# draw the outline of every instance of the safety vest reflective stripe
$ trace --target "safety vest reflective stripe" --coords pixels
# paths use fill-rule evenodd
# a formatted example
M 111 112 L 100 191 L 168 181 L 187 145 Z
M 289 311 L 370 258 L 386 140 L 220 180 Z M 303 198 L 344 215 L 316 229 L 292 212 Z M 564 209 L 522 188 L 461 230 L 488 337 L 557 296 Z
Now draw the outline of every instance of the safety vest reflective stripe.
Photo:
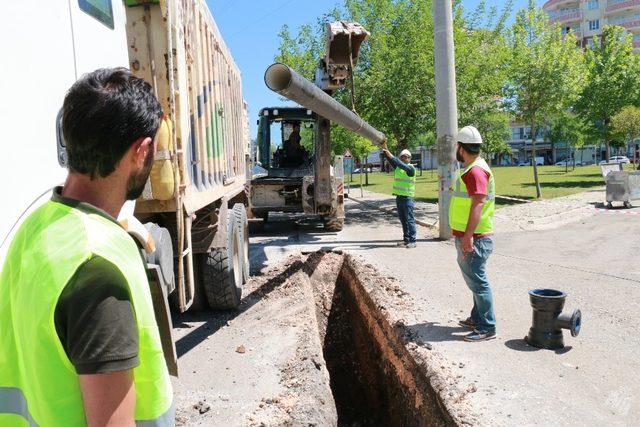
M 37 427 L 38 425 L 33 419 L 28 409 L 26 398 L 20 389 L 13 387 L 0 387 L 0 414 L 11 414 L 20 416 L 28 422 L 30 427 Z M 170 427 L 175 425 L 175 405 L 172 405 L 169 410 L 159 417 L 152 420 L 140 420 L 136 421 L 136 426 L 141 427 Z
M 153 420 L 136 420 L 136 426 L 141 427 L 173 427 L 175 424 L 175 402 L 164 414 L 157 418 Z
M 20 416 L 23 418 L 33 427 L 38 425 L 34 420 L 29 411 L 26 398 L 23 393 L 19 388 L 11 387 L 0 387 L 0 414 L 11 414 Z
M 406 192 L 407 190 L 407 189 L 403 187 L 393 186 L 393 190 L 395 191 Z
M 414 182 L 414 180 L 408 179 L 395 178 L 394 181 L 397 182 L 408 183 L 413 184 Z
M 472 198 L 467 194 L 469 193 L 466 192 L 458 191 L 454 191 L 452 195 L 454 196 L 452 197 L 456 197 L 468 199 Z M 490 194 L 486 195 L 486 200 L 495 200 L 495 195 L 493 194 Z

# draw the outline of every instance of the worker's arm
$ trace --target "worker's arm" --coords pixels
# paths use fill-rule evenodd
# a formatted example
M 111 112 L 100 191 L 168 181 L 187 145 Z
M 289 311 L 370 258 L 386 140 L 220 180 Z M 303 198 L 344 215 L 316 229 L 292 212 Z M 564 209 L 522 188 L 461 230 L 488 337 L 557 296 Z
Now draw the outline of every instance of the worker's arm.
M 462 241 L 462 250 L 466 253 L 470 253 L 474 251 L 473 240 L 474 231 L 478 225 L 480 221 L 484 204 L 486 200 L 486 195 L 478 194 L 471 196 L 471 206 L 466 229 Z
M 398 167 L 404 170 L 407 174 L 407 175 L 411 177 L 415 175 L 415 168 L 410 164 L 406 164 L 402 161 L 396 157 L 391 154 L 388 150 L 383 150 L 390 163 L 391 163 L 394 168 L 398 168 Z
M 79 379 L 84 405 L 86 419 L 88 427 L 117 426 L 135 426 L 134 412 L 136 399 L 132 371 L 128 370 L 102 374 L 80 375 Z
M 138 364 L 139 340 L 133 307 L 126 279 L 118 268 L 105 258 L 95 256 L 80 266 L 59 297 L 54 316 L 56 331 L 62 345 L 78 376 L 84 403 L 87 422 L 89 426 L 134 425 L 135 394 L 132 371 Z

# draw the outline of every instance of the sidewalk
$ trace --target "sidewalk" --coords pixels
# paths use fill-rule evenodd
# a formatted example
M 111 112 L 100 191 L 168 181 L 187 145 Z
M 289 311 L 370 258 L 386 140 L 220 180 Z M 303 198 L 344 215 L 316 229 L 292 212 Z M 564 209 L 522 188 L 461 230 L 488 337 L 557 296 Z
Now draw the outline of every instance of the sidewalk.
M 634 260 L 640 248 L 640 243 L 636 237 L 640 231 L 640 221 L 630 213 L 640 213 L 640 208 L 613 210 L 614 215 L 601 215 L 590 203 L 601 201 L 602 192 L 591 192 L 543 203 L 529 203 L 497 209 L 501 219 L 495 237 L 495 251 L 489 261 L 488 270 L 494 293 L 498 326 L 498 339 L 484 343 L 467 343 L 461 340 L 467 330 L 458 326 L 457 320 L 467 317 L 471 304 L 471 296 L 456 265 L 456 252 L 451 242 L 441 242 L 431 238 L 433 230 L 420 229 L 417 249 L 397 249 L 393 244 L 399 235 L 399 223 L 393 216 L 368 214 L 369 208 L 360 203 L 349 203 L 345 230 L 337 247 L 360 254 L 385 275 L 395 277 L 417 305 L 402 314 L 416 344 L 427 343 L 438 367 L 451 369 L 452 383 L 443 392 L 471 405 L 478 413 L 479 425 L 538 425 L 559 426 L 568 424 L 589 426 L 610 425 L 635 425 L 640 413 L 640 366 L 637 356 L 640 341 L 636 333 L 640 303 L 640 268 Z M 532 310 L 529 303 L 528 291 L 534 288 L 556 288 L 568 293 L 564 311 L 582 309 L 584 324 L 581 333 L 576 339 L 564 332 L 566 348 L 560 351 L 541 350 L 527 345 L 523 339 L 531 325 Z M 503 230 L 509 224 L 524 228 L 545 227 L 550 229 L 530 231 Z M 375 245 L 360 242 L 378 240 Z
M 513 200 L 514 204 L 497 208 L 494 218 L 496 232 L 501 233 L 508 232 L 545 230 L 562 226 L 588 218 L 602 210 L 605 197 L 604 188 L 552 199 L 535 201 L 520 201 Z M 360 189 L 350 191 L 349 199 L 360 204 L 394 215 L 397 213 L 395 196 L 363 190 L 361 195 Z M 432 229 L 437 229 L 438 223 L 438 204 L 416 201 L 414 211 L 417 224 Z M 615 209 L 608 212 L 623 213 L 627 211 Z

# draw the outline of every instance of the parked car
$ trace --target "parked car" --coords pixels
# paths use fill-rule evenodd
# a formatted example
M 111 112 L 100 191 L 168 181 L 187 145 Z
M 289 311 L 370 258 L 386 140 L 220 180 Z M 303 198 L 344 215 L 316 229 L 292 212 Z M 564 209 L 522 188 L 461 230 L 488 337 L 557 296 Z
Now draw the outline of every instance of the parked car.
M 355 174 L 364 173 L 370 173 L 372 172 L 372 168 L 357 168 L 353 170 L 354 175 Z
M 533 165 L 532 159 L 531 158 L 526 161 L 527 162 L 520 161 L 518 164 L 518 166 L 524 166 Z M 536 157 L 536 163 L 539 167 L 540 166 L 544 165 L 544 157 Z
M 574 159 L 570 158 L 568 159 L 562 160 L 554 164 L 557 166 L 561 166 L 574 165 Z M 575 161 L 575 165 L 577 166 L 581 166 L 584 164 L 583 163 L 579 161 Z
M 613 157 L 610 157 L 608 162 L 605 160 L 603 160 L 598 164 L 601 165 L 609 163 L 617 163 L 628 164 L 630 163 L 630 159 L 628 157 L 624 156 L 612 156 Z

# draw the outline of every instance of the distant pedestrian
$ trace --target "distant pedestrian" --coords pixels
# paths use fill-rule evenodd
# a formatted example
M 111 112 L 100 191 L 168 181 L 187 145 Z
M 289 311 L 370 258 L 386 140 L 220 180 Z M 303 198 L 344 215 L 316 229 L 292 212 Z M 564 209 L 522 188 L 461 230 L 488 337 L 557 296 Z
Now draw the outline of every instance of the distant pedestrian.
M 416 174 L 415 168 L 411 164 L 411 155 L 410 151 L 405 149 L 401 151 L 399 159 L 392 155 L 387 149 L 383 149 L 384 154 L 395 169 L 392 194 L 396 196 L 396 201 L 399 218 L 402 224 L 403 232 L 403 241 L 397 245 L 408 248 L 412 248 L 416 247 L 416 226 L 414 214 L 414 205 Z
M 469 318 L 458 323 L 474 330 L 463 338 L 472 342 L 493 339 L 496 335 L 496 324 L 492 291 L 486 273 L 486 263 L 493 250 L 493 242 L 491 238 L 493 231 L 493 217 L 495 206 L 495 182 L 491 169 L 480 155 L 482 140 L 481 135 L 474 126 L 466 126 L 460 130 L 456 138 L 457 143 L 456 154 L 458 161 L 463 162 L 464 166 L 457 178 L 450 206 L 449 218 L 457 250 L 457 260 L 466 283 L 473 294 L 473 307 Z

